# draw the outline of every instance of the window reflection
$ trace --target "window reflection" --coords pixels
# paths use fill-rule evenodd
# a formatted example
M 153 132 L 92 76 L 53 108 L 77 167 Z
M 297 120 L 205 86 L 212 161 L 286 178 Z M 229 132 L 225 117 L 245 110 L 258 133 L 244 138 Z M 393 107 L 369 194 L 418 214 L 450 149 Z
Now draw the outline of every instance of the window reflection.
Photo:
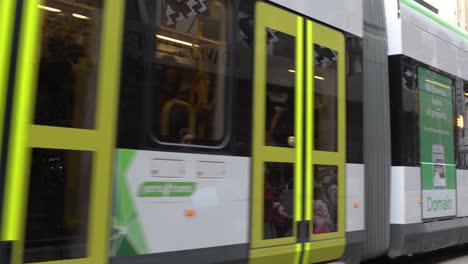
M 313 233 L 316 234 L 328 233 L 337 231 L 337 208 L 338 204 L 337 195 L 338 188 L 337 175 L 337 166 L 318 165 L 314 165 L 314 191 L 313 214 Z
M 316 150 L 327 151 L 337 151 L 337 78 L 337 67 L 338 55 L 336 51 L 316 44 L 314 46 L 314 126 L 315 130 L 314 135 L 314 147 Z
M 173 1 L 161 1 L 162 6 L 157 17 L 158 28 L 155 37 L 156 85 L 153 89 L 156 101 L 152 123 L 156 135 L 159 140 L 172 143 L 214 145 L 219 144 L 225 133 L 225 97 L 226 89 L 225 80 L 227 59 L 226 4 L 224 0 L 212 0 L 184 3 Z

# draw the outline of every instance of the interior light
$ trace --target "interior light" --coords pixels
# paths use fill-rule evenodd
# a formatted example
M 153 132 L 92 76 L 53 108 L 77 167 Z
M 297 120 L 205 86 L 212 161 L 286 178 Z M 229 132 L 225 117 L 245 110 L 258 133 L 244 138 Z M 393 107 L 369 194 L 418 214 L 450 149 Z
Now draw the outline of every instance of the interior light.
M 457 118 L 457 127 L 463 129 L 464 127 L 464 119 L 462 115 L 459 115 Z
M 76 18 L 87 20 L 88 20 L 90 19 L 91 18 L 80 14 L 74 13 L 72 13 L 72 16 Z
M 314 78 L 319 80 L 323 80 L 326 79 L 320 76 L 314 76 Z
M 288 72 L 293 73 L 295 73 L 295 70 L 291 69 L 289 69 Z
M 38 8 L 43 9 L 47 11 L 54 12 L 61 12 L 61 10 L 59 9 L 54 8 L 46 6 L 40 5 L 38 5 Z
M 427 79 L 425 81 L 427 82 L 443 88 L 450 89 L 450 87 L 446 85 L 442 84 L 438 82 Z
M 192 46 L 199 47 L 198 45 L 188 42 L 176 39 L 161 35 L 156 35 L 157 38 L 169 41 L 180 44 L 188 46 Z
M 468 93 L 466 92 L 463 94 L 466 96 L 468 96 Z

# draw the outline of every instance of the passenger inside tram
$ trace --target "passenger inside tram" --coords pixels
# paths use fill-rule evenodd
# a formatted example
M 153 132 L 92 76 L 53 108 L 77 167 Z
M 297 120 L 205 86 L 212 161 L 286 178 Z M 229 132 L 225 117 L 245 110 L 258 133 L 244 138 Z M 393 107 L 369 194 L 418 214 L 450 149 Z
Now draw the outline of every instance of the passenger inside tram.
M 289 163 L 283 163 L 267 162 L 264 167 L 265 171 L 264 200 L 264 238 L 267 239 L 279 238 L 291 236 L 293 231 L 292 227 L 293 217 L 293 166 Z
M 288 146 L 288 139 L 290 136 L 294 136 L 294 105 L 292 92 L 293 92 L 281 89 L 275 89 L 274 85 L 269 85 L 270 91 L 267 102 L 267 121 L 267 129 L 266 140 L 267 145 L 276 146 Z
M 156 128 L 160 125 L 160 131 L 161 139 L 168 142 L 189 144 L 192 143 L 200 143 L 207 139 L 213 137 L 213 114 L 216 105 L 214 101 L 214 89 L 209 73 L 198 70 L 185 69 L 168 63 L 162 65 L 162 74 L 160 80 L 157 85 L 157 116 L 161 116 L 155 124 Z M 167 57 L 164 62 L 168 62 L 177 63 L 173 57 Z
M 285 206 L 286 200 L 286 193 L 280 190 L 275 196 L 274 203 L 273 201 L 274 216 L 273 220 L 275 225 L 275 230 L 278 237 L 285 237 L 290 235 L 291 227 L 291 221 L 294 217 L 290 214 L 290 210 Z
M 194 12 L 187 14 L 181 5 L 169 4 L 172 15 L 165 14 L 166 9 L 161 9 L 157 19 L 158 28 L 156 34 L 154 47 L 155 55 L 153 62 L 159 72 L 156 76 L 156 81 L 151 91 L 156 97 L 156 107 L 150 121 L 157 140 L 168 143 L 179 144 L 217 145 L 223 139 L 226 119 L 226 56 L 227 52 L 226 39 L 225 19 L 226 5 L 225 1 L 211 0 L 196 8 Z M 185 14 L 185 16 L 177 16 L 177 14 Z
M 337 175 L 336 166 L 319 165 L 315 165 L 314 176 L 314 191 L 313 214 L 313 230 L 314 234 L 336 232 L 337 224 L 337 210 L 338 204 L 337 200 L 338 196 Z
M 176 98 L 181 85 L 180 69 L 178 69 L 174 64 L 175 60 L 172 56 L 167 56 L 163 59 L 165 63 L 161 65 L 163 69 L 161 73 L 160 81 L 158 85 L 158 107 L 160 107 L 172 99 Z
M 331 218 L 329 211 L 329 206 L 328 208 L 327 200 L 321 187 L 317 187 L 319 188 L 314 188 L 314 192 L 313 215 L 313 233 L 318 234 L 334 232 L 334 225 Z

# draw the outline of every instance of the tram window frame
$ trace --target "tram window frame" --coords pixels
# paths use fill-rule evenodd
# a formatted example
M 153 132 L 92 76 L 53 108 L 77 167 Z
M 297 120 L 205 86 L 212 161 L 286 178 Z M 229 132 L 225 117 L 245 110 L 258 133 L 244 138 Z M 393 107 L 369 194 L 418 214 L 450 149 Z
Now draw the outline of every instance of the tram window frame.
M 46 0 L 43 5 L 59 8 L 60 12 L 50 12 L 41 8 L 41 18 L 42 24 L 40 28 L 39 38 L 42 44 L 39 50 L 39 57 L 34 110 L 32 122 L 36 125 L 59 127 L 75 129 L 96 129 L 96 123 L 98 82 L 101 73 L 100 69 L 101 65 L 100 56 L 102 52 L 101 45 L 104 40 L 102 33 L 103 28 L 104 4 L 104 0 L 94 1 L 94 5 L 90 4 L 75 5 L 71 3 L 61 2 L 57 0 Z M 74 12 L 78 12 L 86 18 L 77 20 Z M 57 69 L 66 71 L 58 74 Z
M 237 50 L 234 44 L 236 40 L 235 33 L 235 28 L 229 26 L 230 24 L 235 23 L 236 15 L 233 9 L 235 6 L 231 0 L 222 0 L 223 6 L 226 16 L 224 25 L 216 28 L 221 31 L 224 30 L 224 39 L 221 39 L 220 46 L 224 46 L 225 59 L 223 67 L 224 71 L 211 73 L 216 77 L 214 82 L 223 83 L 224 96 L 220 98 L 224 105 L 219 108 L 214 108 L 212 111 L 223 108 L 224 116 L 220 119 L 224 121 L 221 125 L 223 130 L 218 140 L 205 140 L 214 144 L 196 144 L 169 142 L 162 139 L 160 133 L 154 128 L 161 129 L 160 126 L 154 126 L 154 120 L 161 121 L 161 111 L 153 108 L 157 104 L 158 92 L 160 92 L 160 77 L 149 82 L 156 87 L 148 91 L 144 103 L 146 104 L 145 111 L 147 114 L 147 130 L 151 140 L 159 145 L 164 146 L 191 148 L 214 149 L 223 149 L 228 145 L 232 138 L 233 106 L 234 108 L 233 99 L 234 91 L 236 84 L 235 69 L 232 65 L 236 62 L 233 58 Z M 157 51 L 156 47 L 160 41 L 156 36 L 153 41 L 154 55 L 151 64 L 151 70 L 154 71 L 159 67 L 168 65 L 160 62 L 168 55 Z M 157 24 L 154 28 L 154 36 L 163 32 L 161 24 Z M 155 12 L 163 12 L 163 9 L 158 8 Z M 157 52 L 163 58 L 158 58 Z M 215 119 L 211 124 L 217 124 Z M 178 65 L 177 68 L 184 68 Z M 175 61 L 174 57 L 170 57 Z
M 266 53 L 265 84 L 265 88 L 266 92 L 265 97 L 265 146 L 274 147 L 291 147 L 288 142 L 288 138 L 295 135 L 296 123 L 295 117 L 296 87 L 295 67 L 296 63 L 296 43 L 297 37 L 274 29 L 267 27 L 265 31 L 267 42 L 265 48 Z M 273 31 L 278 41 L 279 47 L 275 47 L 275 43 L 269 43 L 268 37 Z M 279 75 L 281 83 L 271 77 Z
M 320 45 L 316 43 L 314 45 L 314 77 L 313 81 L 314 89 L 313 88 L 314 108 L 313 118 L 314 126 L 314 144 L 313 148 L 315 151 L 338 152 L 339 146 L 338 134 L 340 129 L 338 118 L 338 95 L 339 87 L 338 82 L 339 76 L 338 65 L 338 61 L 343 59 L 336 50 L 325 45 Z M 334 110 L 330 115 L 325 117 L 320 113 L 323 108 L 327 110 L 324 111 Z M 326 52 L 331 53 L 335 56 L 336 60 L 331 59 L 324 54 Z M 325 134 L 328 135 L 324 138 L 331 139 L 329 142 L 321 136 Z M 323 61 L 317 61 L 319 56 L 324 57 Z M 322 83 L 326 80 L 327 82 L 331 79 L 333 83 Z M 326 93 L 332 90 L 331 95 Z M 319 124 L 328 123 L 323 126 Z M 320 72 L 322 76 L 318 75 L 318 72 Z M 322 77 L 327 74 L 326 78 Z M 322 50 L 322 54 L 318 52 Z M 329 137 L 331 133 L 333 137 Z M 328 63 L 328 65 L 321 65 Z
M 363 41 L 347 33 L 346 34 L 346 57 L 345 57 L 347 66 L 346 73 L 346 162 L 348 163 L 363 164 L 363 159 L 363 107 L 363 60 L 362 49 Z
M 36 187 L 28 190 L 28 203 L 25 224 L 25 234 L 24 263 L 67 261 L 90 257 L 90 253 L 87 248 L 90 243 L 89 225 L 91 220 L 93 202 L 91 197 L 92 193 L 92 186 L 94 161 L 96 153 L 88 150 L 77 150 L 57 148 L 40 147 L 31 149 L 31 158 L 29 184 Z M 58 202 L 53 206 L 48 206 L 48 214 L 41 215 L 44 211 L 40 205 L 48 204 L 52 201 Z M 37 188 L 37 184 L 50 188 L 55 191 L 45 191 L 41 188 Z M 47 225 L 52 220 L 57 220 L 58 227 Z M 66 184 L 75 180 L 74 191 Z M 61 217 L 55 219 L 52 215 L 58 212 Z M 53 243 L 60 239 L 63 243 L 59 245 Z M 77 222 L 76 226 L 70 225 L 73 220 Z M 63 254 L 53 255 L 58 252 L 67 252 Z
M 227 14 L 227 61 L 228 66 L 224 72 L 226 97 L 225 106 L 227 110 L 225 118 L 226 123 L 223 141 L 216 145 L 177 144 L 156 141 L 151 134 L 150 111 L 153 104 L 148 98 L 149 94 L 149 87 L 155 83 L 154 74 L 149 70 L 154 61 L 154 35 L 156 31 L 156 17 L 155 12 L 160 8 L 156 6 L 158 1 L 141 1 L 125 0 L 125 13 L 119 98 L 118 111 L 117 148 L 140 149 L 155 151 L 169 151 L 221 155 L 250 156 L 252 149 L 253 74 L 253 50 L 254 2 L 238 0 L 227 0 L 228 9 Z
M 427 66 L 416 62 L 411 58 L 404 55 L 395 55 L 389 57 L 389 81 L 390 89 L 389 93 L 390 99 L 390 103 L 391 141 L 391 162 L 392 166 L 411 166 L 418 167 L 420 164 L 420 137 L 417 124 L 419 117 L 419 110 L 414 108 L 406 110 L 403 108 L 404 100 L 411 103 L 406 104 L 416 106 L 419 96 L 416 90 L 418 89 L 417 82 L 417 77 L 415 73 L 418 66 Z M 411 71 L 411 76 L 405 78 L 403 74 L 406 71 Z M 411 141 L 411 144 L 406 143 Z

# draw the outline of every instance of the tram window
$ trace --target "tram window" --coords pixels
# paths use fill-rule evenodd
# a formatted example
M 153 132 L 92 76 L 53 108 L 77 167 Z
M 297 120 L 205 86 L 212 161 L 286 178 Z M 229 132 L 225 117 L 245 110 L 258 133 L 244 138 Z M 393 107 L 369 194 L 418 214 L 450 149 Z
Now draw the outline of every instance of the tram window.
M 35 148 L 32 152 L 30 175 L 29 199 L 27 213 L 26 236 L 24 256 L 24 263 L 40 262 L 80 258 L 87 257 L 87 236 L 91 170 L 92 160 L 92 152 L 64 150 L 40 149 Z
M 100 41 L 102 6 L 102 0 L 90 1 L 86 0 L 72 1 L 47 0 L 43 4 L 38 6 L 42 11 L 43 18 L 42 37 L 42 47 L 40 55 L 40 60 L 34 124 L 89 129 L 94 128 L 94 118 L 96 98 L 96 90 Z
M 327 151 L 337 151 L 337 78 L 337 69 L 338 53 L 334 50 L 315 44 L 314 47 L 314 127 L 314 147 L 316 150 Z
M 226 69 L 228 48 L 227 41 L 227 5 L 225 0 L 212 0 L 202 1 L 192 7 L 172 0 L 160 1 L 161 5 L 156 18 L 157 28 L 155 36 L 155 68 L 156 84 L 150 89 L 156 94 L 149 99 L 155 101 L 151 121 L 154 133 L 159 141 L 177 144 L 218 145 L 223 139 L 225 135 L 226 113 Z
M 347 45 L 347 57 L 346 61 L 347 65 L 346 94 L 346 162 L 349 163 L 363 163 L 363 84 L 363 68 L 362 45 L 362 41 L 360 40 L 356 41 L 353 37 L 348 36 Z
M 292 236 L 293 230 L 293 210 L 294 184 L 293 179 L 294 173 L 293 164 L 289 163 L 269 162 L 264 163 L 264 235 L 264 239 L 272 239 Z
M 288 147 L 288 138 L 295 135 L 295 117 L 294 113 L 295 109 L 294 99 L 295 95 L 295 37 L 272 29 L 267 29 L 267 41 L 266 45 L 267 59 L 267 66 L 266 73 L 267 75 L 266 122 L 265 126 L 266 130 L 266 145 Z
M 338 197 L 337 193 L 338 189 L 337 174 L 337 166 L 319 165 L 314 165 L 314 188 L 313 217 L 313 233 L 317 234 L 335 232 L 337 231 L 337 215 Z

